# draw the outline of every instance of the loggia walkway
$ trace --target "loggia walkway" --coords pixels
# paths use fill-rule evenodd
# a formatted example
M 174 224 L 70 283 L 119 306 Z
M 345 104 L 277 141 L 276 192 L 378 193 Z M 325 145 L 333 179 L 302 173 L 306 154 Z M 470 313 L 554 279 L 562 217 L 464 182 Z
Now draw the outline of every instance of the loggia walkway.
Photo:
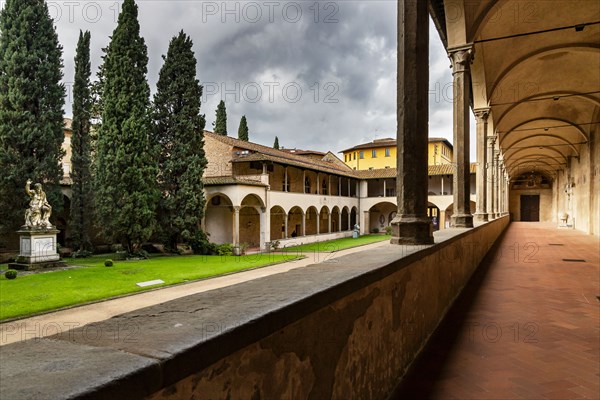
M 540 223 L 515 222 L 511 224 L 494 252 L 490 253 L 411 369 L 393 399 L 600 399 L 600 336 L 599 237 Z

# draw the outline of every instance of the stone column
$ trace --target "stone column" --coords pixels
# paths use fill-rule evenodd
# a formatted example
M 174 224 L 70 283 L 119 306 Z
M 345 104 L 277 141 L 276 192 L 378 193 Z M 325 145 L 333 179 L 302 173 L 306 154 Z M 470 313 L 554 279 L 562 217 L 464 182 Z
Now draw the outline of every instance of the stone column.
M 328 212 L 328 233 L 332 233 L 332 213 L 330 212 Z
M 397 94 L 397 179 L 396 183 L 398 211 L 392 223 L 392 244 L 433 244 L 432 224 L 427 216 L 428 194 L 428 101 L 429 79 L 429 19 L 427 1 L 398 0 Z
M 289 192 L 288 175 L 288 168 L 286 165 L 285 169 L 284 182 L 284 190 L 285 192 Z M 287 234 L 287 231 L 286 232 Z
M 495 136 L 488 136 L 487 139 L 487 157 L 486 168 L 487 172 L 486 176 L 487 180 L 486 185 L 486 207 L 488 214 L 488 219 L 492 219 L 495 218 L 494 212 L 493 210 L 494 192 L 494 149 L 496 138 Z
M 302 236 L 306 236 L 306 213 L 304 212 L 302 212 L 302 216 L 301 231 Z
M 509 188 L 510 190 L 509 178 L 508 173 L 505 166 L 503 167 L 504 173 L 504 209 L 505 215 L 509 215 Z
M 266 244 L 270 239 L 270 222 L 268 217 L 267 208 L 262 206 L 260 209 L 259 222 L 260 242 L 259 246 L 262 251 L 267 248 Z
M 370 211 L 365 211 L 363 212 L 364 218 L 364 224 L 361 228 L 362 230 L 362 234 L 368 234 L 370 230 Z M 354 227 L 350 226 L 351 230 L 355 228 Z
M 321 184 L 320 179 L 319 172 L 317 172 L 316 181 L 317 186 L 316 189 L 316 194 L 319 195 L 321 190 Z
M 320 211 L 317 211 L 316 216 L 316 234 L 319 235 L 320 233 L 320 220 L 321 215 Z
M 288 238 L 288 214 L 284 213 L 284 233 L 283 238 L 286 239 Z
M 477 148 L 476 197 L 476 210 L 475 219 L 478 221 L 488 221 L 487 196 L 488 179 L 487 178 L 487 137 L 489 108 L 485 108 L 475 110 L 476 121 L 477 125 Z
M 340 208 L 338 211 L 338 232 L 342 232 L 342 211 Z
M 494 151 L 494 173 L 495 177 L 494 182 L 494 194 L 495 192 L 494 201 L 494 213 L 496 219 L 500 216 L 499 206 L 500 186 L 499 181 L 500 177 L 499 172 L 499 152 L 496 148 Z
M 473 46 L 469 45 L 448 49 L 453 69 L 453 97 L 453 134 L 454 144 L 453 159 L 455 170 L 453 185 L 454 212 L 452 216 L 452 227 L 473 227 L 473 217 L 470 211 L 470 174 L 469 111 L 471 87 L 470 66 L 473 56 Z
M 306 193 L 306 172 L 307 171 L 303 170 L 302 181 L 302 193 Z
M 240 207 L 238 206 L 234 206 L 233 209 L 234 213 L 233 222 L 233 245 L 235 246 L 239 246 L 239 237 L 240 217 L 239 215 L 240 211 Z

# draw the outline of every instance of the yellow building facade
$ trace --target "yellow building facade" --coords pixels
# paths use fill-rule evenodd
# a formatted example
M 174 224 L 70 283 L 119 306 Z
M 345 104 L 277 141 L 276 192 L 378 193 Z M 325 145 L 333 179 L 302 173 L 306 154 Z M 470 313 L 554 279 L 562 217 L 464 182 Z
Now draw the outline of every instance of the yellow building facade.
M 385 138 L 383 139 L 377 139 L 368 143 L 358 145 L 340 152 L 343 154 L 342 159 L 349 167 L 355 170 L 362 170 L 396 168 L 396 140 L 392 138 Z M 428 157 L 428 165 L 440 165 L 452 163 L 452 157 L 453 147 L 447 139 L 441 138 L 429 138 Z

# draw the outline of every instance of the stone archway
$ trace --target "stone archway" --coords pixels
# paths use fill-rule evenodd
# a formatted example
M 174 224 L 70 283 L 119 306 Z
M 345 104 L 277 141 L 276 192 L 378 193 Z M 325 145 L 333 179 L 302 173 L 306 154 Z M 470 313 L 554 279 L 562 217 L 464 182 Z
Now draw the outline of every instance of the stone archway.
M 229 197 L 223 194 L 217 193 L 207 199 L 207 204 L 204 223 L 206 231 L 209 235 L 210 241 L 216 243 L 233 243 L 233 204 Z
M 341 228 L 340 221 L 340 210 L 338 206 L 334 206 L 331 212 L 331 232 L 338 232 L 342 230 Z
M 322 234 L 329 233 L 329 210 L 327 206 L 323 206 L 319 214 L 319 234 Z
M 270 239 L 271 241 L 283 239 L 288 237 L 286 230 L 285 231 L 287 215 L 282 207 L 278 206 L 273 206 L 270 210 Z
M 297 206 L 293 206 L 289 211 L 287 215 L 288 221 L 288 233 L 287 237 L 289 238 L 301 236 L 305 236 L 302 230 L 303 216 L 304 214 L 301 208 Z
M 315 235 L 318 233 L 317 230 L 317 220 L 319 213 L 318 215 L 317 209 L 313 206 L 312 206 L 307 209 L 306 214 L 306 221 L 305 225 L 306 235 Z

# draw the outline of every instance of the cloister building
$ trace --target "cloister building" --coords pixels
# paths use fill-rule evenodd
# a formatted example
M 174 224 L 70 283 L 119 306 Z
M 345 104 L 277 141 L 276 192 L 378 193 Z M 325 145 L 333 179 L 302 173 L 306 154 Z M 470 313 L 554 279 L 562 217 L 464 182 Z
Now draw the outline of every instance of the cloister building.
M 203 179 L 207 201 L 203 225 L 211 240 L 217 243 L 247 244 L 252 247 L 266 249 L 271 241 L 279 241 L 281 246 L 319 241 L 348 236 L 358 223 L 362 234 L 374 232 L 384 232 L 390 226 L 397 213 L 397 201 L 396 168 L 368 168 L 356 170 L 339 159 L 331 152 L 325 153 L 302 151 L 280 150 L 205 131 L 205 151 L 208 163 Z M 435 230 L 449 226 L 449 217 L 452 213 L 452 192 L 453 168 L 450 163 L 429 166 L 428 192 L 429 200 L 427 212 Z M 443 143 L 451 152 L 451 145 L 445 140 L 437 140 L 433 143 Z M 471 180 L 475 182 L 475 165 L 471 165 Z M 475 193 L 471 193 L 472 205 L 474 210 Z

